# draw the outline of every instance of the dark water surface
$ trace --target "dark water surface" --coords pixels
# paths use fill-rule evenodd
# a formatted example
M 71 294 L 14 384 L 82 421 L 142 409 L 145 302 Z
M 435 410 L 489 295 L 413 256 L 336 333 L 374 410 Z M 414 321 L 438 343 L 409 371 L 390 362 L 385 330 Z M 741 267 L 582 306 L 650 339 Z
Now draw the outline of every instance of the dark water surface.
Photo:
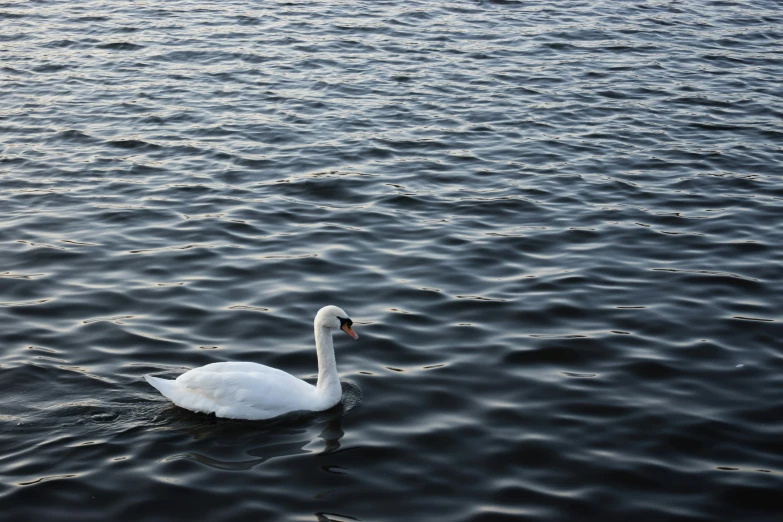
M 783 169 L 783 8 L 780 1 L 604 2 L 428 1 L 324 2 L 224 1 L 7 1 L 0 3 L 0 504 L 1 520 L 146 521 L 298 521 L 503 520 L 783 521 Z M 276 366 L 308 380 L 316 377 L 311 318 L 326 303 L 348 309 L 362 339 L 335 338 L 345 406 L 325 413 L 266 422 L 225 421 L 175 408 L 142 380 L 144 373 L 172 378 L 187 369 L 216 361 L 247 360 Z

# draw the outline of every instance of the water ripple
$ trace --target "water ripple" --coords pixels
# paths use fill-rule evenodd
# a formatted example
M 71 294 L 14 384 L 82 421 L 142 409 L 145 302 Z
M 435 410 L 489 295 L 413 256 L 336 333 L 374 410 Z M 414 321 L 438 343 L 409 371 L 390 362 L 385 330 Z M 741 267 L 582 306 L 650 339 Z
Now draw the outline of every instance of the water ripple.
M 81 520 L 509 520 L 773 520 L 781 478 L 781 306 L 781 101 L 778 93 L 782 18 L 774 1 L 531 4 L 512 0 L 443 1 L 210 3 L 194 0 L 129 5 L 92 0 L 78 4 L 0 3 L 0 41 L 8 44 L 0 70 L 1 130 L 0 376 L 6 396 L 0 414 L 0 498 L 8 520 L 77 518 Z M 212 361 L 249 360 L 276 366 L 312 382 L 317 376 L 311 338 L 313 313 L 330 302 L 351 311 L 361 342 L 336 341 L 344 405 L 316 415 L 300 413 L 263 423 L 228 421 L 175 408 L 142 380 L 148 372 L 170 377 Z

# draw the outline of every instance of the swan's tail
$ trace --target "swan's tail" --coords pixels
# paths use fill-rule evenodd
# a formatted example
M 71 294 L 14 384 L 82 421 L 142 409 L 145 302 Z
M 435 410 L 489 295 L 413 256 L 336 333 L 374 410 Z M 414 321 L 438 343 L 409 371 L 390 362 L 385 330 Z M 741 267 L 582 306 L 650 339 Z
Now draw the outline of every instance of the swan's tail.
M 154 377 L 149 375 L 145 375 L 144 377 L 148 383 L 157 389 L 163 395 L 170 399 L 172 394 L 176 390 L 175 381 Z

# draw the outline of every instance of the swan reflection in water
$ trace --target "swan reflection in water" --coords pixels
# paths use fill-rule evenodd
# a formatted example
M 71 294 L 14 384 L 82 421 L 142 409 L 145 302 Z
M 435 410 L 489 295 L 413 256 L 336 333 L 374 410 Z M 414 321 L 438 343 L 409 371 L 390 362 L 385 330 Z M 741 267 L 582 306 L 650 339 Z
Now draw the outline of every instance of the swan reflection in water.
M 360 520 L 359 519 L 345 515 L 334 513 L 317 512 L 315 514 L 317 522 L 341 522 L 341 519 L 356 520 Z M 341 518 L 340 519 L 330 518 L 328 516 L 336 516 Z
M 179 460 L 190 460 L 219 470 L 241 471 L 250 469 L 272 459 L 306 454 L 327 455 L 338 450 L 343 437 L 342 418 L 361 404 L 361 391 L 353 383 L 341 382 L 343 392 L 341 403 L 327 411 L 317 413 L 307 412 L 294 412 L 272 420 L 264 422 L 222 419 L 189 412 L 185 410 L 167 405 L 158 417 L 167 419 L 166 425 L 157 429 L 186 432 L 194 438 L 194 446 L 202 446 L 212 454 L 215 449 L 228 450 L 242 450 L 243 453 L 257 458 L 243 460 L 225 459 L 195 451 L 171 455 L 159 461 L 164 463 Z M 312 437 L 312 428 L 323 426 L 318 436 Z M 334 473 L 341 473 L 336 470 L 325 470 Z

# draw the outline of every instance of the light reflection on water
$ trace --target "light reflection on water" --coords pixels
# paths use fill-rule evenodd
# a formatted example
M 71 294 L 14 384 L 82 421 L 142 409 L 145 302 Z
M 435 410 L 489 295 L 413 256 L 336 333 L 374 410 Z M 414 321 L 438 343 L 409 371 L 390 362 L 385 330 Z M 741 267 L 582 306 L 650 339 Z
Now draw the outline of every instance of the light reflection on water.
M 780 487 L 780 298 L 781 102 L 777 95 L 781 17 L 774 2 L 527 4 L 522 2 L 210 3 L 188 0 L 157 4 L 116 5 L 94 0 L 79 4 L 0 3 L 0 39 L 3 43 L 0 172 L 0 373 L 5 397 L 0 412 L 0 500 L 8 520 L 362 520 L 650 519 L 770 521 Z M 171 376 L 210 362 L 244 360 L 265 363 L 309 380 L 316 376 L 311 317 L 323 304 L 338 304 L 355 317 L 360 343 L 335 342 L 344 393 L 343 408 L 260 423 L 224 421 L 172 407 L 141 379 L 147 372 Z

